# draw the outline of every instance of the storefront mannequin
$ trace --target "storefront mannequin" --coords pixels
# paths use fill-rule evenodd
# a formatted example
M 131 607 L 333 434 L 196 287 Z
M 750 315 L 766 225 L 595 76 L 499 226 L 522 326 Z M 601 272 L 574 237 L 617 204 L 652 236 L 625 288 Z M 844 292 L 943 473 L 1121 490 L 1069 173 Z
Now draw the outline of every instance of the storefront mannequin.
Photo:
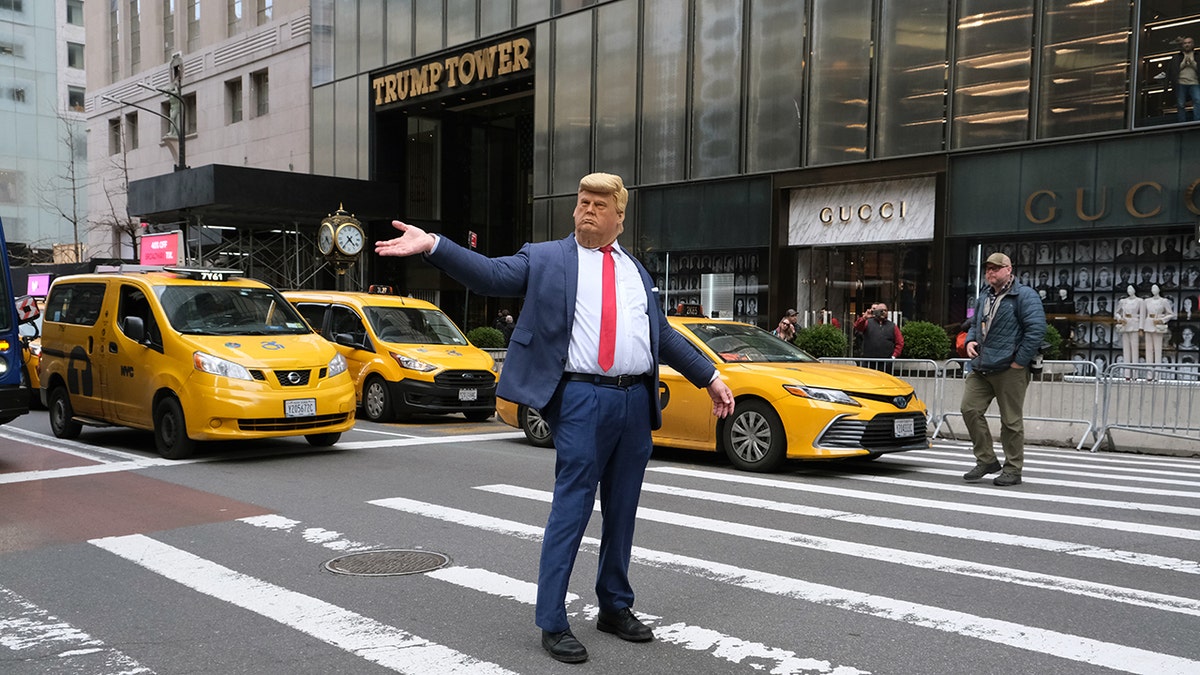
M 1162 362 L 1162 347 L 1164 339 L 1168 331 L 1168 322 L 1177 316 L 1168 300 L 1160 296 L 1160 287 L 1156 284 L 1151 287 L 1151 296 L 1144 301 L 1145 307 L 1145 317 L 1142 325 L 1145 333 L 1145 358 L 1147 364 L 1156 364 Z
M 1114 316 L 1117 323 L 1117 330 L 1120 332 L 1124 363 L 1133 364 L 1137 362 L 1138 340 L 1140 331 L 1143 325 L 1145 310 L 1145 303 L 1141 298 L 1137 297 L 1134 286 L 1130 285 L 1126 288 L 1127 296 L 1118 301 Z

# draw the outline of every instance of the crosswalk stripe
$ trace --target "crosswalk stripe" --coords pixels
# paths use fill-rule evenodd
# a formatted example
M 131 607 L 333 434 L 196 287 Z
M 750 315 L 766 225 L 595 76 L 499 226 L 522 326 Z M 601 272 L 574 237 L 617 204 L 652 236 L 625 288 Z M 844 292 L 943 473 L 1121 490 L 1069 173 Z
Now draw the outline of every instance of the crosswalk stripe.
M 9 589 L 0 586 L 0 646 L 12 650 L 18 657 L 17 663 L 24 661 L 41 665 L 60 675 L 152 675 L 154 671 L 142 665 L 129 656 L 50 614 Z M 0 662 L 14 663 L 9 659 L 0 659 Z
M 639 606 L 638 615 L 645 622 L 655 624 L 655 640 L 680 646 L 692 652 L 705 652 L 714 657 L 734 664 L 752 661 L 774 675 L 790 675 L 810 672 L 843 675 L 866 675 L 866 671 L 843 665 L 833 666 L 829 660 L 800 656 L 792 651 L 724 634 L 712 629 L 680 622 L 663 625 L 660 617 L 647 613 Z M 427 576 L 465 588 L 516 601 L 532 606 L 536 603 L 536 584 L 483 569 L 463 566 L 451 566 L 427 572 Z M 275 531 L 288 532 L 299 530 L 305 540 L 337 551 L 385 548 L 382 544 L 374 546 L 346 539 L 341 533 L 312 527 L 303 527 L 300 522 L 276 515 L 244 517 L 240 522 Z M 577 609 L 580 599 L 577 594 L 567 593 L 568 616 L 581 616 L 593 622 L 598 612 L 598 606 L 587 604 Z
M 1011 519 L 1018 519 L 1062 524 L 1190 540 L 1200 540 L 1200 530 L 1196 530 L 1131 522 L 1044 513 L 958 502 L 946 502 L 929 499 L 833 487 L 808 483 L 801 484 L 777 479 L 729 474 L 718 474 L 676 467 L 651 467 L 646 472 L 651 472 L 710 479 L 770 487 L 786 490 L 818 493 L 902 505 L 971 513 L 978 515 L 996 515 Z
M 855 481 L 917 488 L 927 490 L 964 493 L 979 497 L 1002 500 L 1041 501 L 1057 504 L 1070 504 L 1136 511 L 1195 516 L 1200 516 L 1200 508 L 1187 507 L 1145 502 L 1118 501 L 1068 495 L 1040 493 L 1027 490 L 1000 490 L 988 489 L 984 486 L 965 484 L 960 480 L 954 483 L 932 482 L 925 480 L 916 480 L 885 476 L 873 476 L 861 474 L 839 474 L 839 478 Z M 1087 487 L 1087 484 L 1062 481 L 1063 485 Z M 1155 494 L 1153 490 L 1130 490 L 1149 495 Z M 1038 484 L 1045 482 L 1039 479 Z M 939 472 L 948 474 L 954 472 Z M 1186 495 L 1194 496 L 1191 492 Z
M 1083 466 L 1091 466 L 1091 468 L 1110 469 L 1121 477 L 1131 474 L 1145 474 L 1151 476 L 1167 476 L 1178 478 L 1181 474 L 1180 468 L 1196 470 L 1200 470 L 1200 464 L 1175 463 L 1171 466 L 1167 466 L 1163 463 L 1155 463 L 1151 469 L 1133 465 L 1108 467 L 1098 463 L 1099 459 L 1080 453 L 1075 458 L 1061 458 L 1065 461 L 1056 461 L 1036 451 L 1033 458 L 1027 456 L 1023 463 L 1023 470 L 1054 471 L 1056 467 L 1064 467 L 1077 470 Z M 946 457 L 946 453 L 933 450 L 914 450 L 904 454 L 905 458 L 918 457 L 925 458 L 942 463 L 952 463 L 960 466 L 974 462 L 974 457 Z M 1200 484 L 1195 481 L 1189 481 L 1185 484 Z
M 357 441 L 339 442 L 335 447 L 344 450 L 389 448 L 394 447 L 406 447 L 428 445 L 467 443 L 471 442 L 515 439 L 525 437 L 523 432 L 517 431 L 515 432 L 500 432 L 457 436 L 435 437 L 410 437 L 373 441 Z
M 1191 574 L 1200 574 L 1200 562 L 1176 558 L 1094 546 L 1081 543 L 952 526 L 919 521 L 877 516 L 787 503 L 771 500 L 649 483 L 643 483 L 643 492 L 671 495 L 756 509 L 761 511 L 765 510 L 899 530 L 909 532 L 919 532 L 947 537 L 1034 549 L 1088 558 L 1105 560 Z
M 417 675 L 450 675 L 499 674 L 512 672 L 496 664 L 483 661 L 399 629 L 306 595 L 251 577 L 143 535 L 127 535 L 90 540 L 91 544 L 192 589 L 268 618 L 377 664 L 399 672 Z
M 639 506 L 637 518 L 707 532 L 786 545 L 946 573 L 1016 584 L 1194 616 L 1200 616 L 1200 600 L 1033 572 L 868 544 L 853 542 L 671 512 Z M 553 493 L 508 485 L 484 485 L 476 489 L 546 503 L 551 503 Z M 597 501 L 593 510 L 600 512 L 600 505 Z
M 975 615 L 928 605 L 834 587 L 716 562 L 635 546 L 632 557 L 637 562 L 743 588 L 951 633 L 1075 661 L 1122 671 L 1147 675 L 1188 675 L 1200 671 L 1200 661 Z M 481 514 L 398 497 L 373 500 L 367 503 L 496 533 L 540 541 L 542 528 Z M 594 551 L 600 543 L 595 537 L 584 537 L 584 543 Z
M 1178 478 L 1180 472 L 1125 469 L 1115 470 L 1111 473 L 1103 473 L 1094 471 L 1078 470 L 1078 464 L 1040 461 L 1042 462 L 1026 462 L 1022 472 L 1024 476 L 1036 473 L 1039 477 L 1043 475 L 1058 475 L 1077 476 L 1087 478 L 1101 478 L 1128 482 L 1196 487 L 1200 487 L 1200 480 Z M 922 456 L 918 455 L 922 462 L 945 465 L 953 465 L 962 469 L 947 471 L 961 474 L 973 466 L 973 459 L 968 463 L 955 459 Z M 1176 478 L 1165 478 L 1131 475 L 1133 472 L 1152 473 L 1173 476 Z M 1069 469 L 1055 467 L 1070 466 Z
M 1031 453 L 1038 457 L 1051 457 L 1076 461 L 1088 464 L 1116 464 L 1130 466 L 1146 466 L 1176 468 L 1188 470 L 1200 470 L 1200 462 L 1195 458 L 1178 455 L 1138 454 L 1126 452 L 1092 452 L 1056 447 L 1027 445 L 1027 454 Z M 971 450 L 972 446 L 969 441 L 948 442 L 937 439 L 928 451 L 910 451 L 914 452 L 939 452 L 956 457 L 968 462 L 973 461 Z

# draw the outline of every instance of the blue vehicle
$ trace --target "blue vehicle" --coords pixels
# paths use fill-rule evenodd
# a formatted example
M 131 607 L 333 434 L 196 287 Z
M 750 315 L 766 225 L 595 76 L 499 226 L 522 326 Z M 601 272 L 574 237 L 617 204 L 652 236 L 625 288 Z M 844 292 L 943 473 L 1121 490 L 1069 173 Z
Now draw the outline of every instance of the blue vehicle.
M 36 319 L 36 304 L 31 317 L 26 310 L 25 316 L 19 312 L 11 278 L 11 272 L 3 226 L 0 221 L 0 267 L 3 271 L 0 275 L 0 294 L 3 299 L 0 303 L 0 424 L 5 424 L 29 411 L 29 389 L 22 386 L 22 368 L 23 362 L 22 343 L 19 333 L 19 323 Z

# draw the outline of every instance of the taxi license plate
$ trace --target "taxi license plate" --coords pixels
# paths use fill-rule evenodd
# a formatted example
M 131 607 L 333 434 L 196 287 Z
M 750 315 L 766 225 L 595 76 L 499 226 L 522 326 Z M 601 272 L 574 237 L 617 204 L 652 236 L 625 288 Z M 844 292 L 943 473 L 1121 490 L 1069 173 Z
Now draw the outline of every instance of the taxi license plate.
M 459 390 L 458 397 L 460 401 L 476 401 L 478 392 L 476 388 L 465 388 Z
M 914 419 L 910 418 L 906 418 L 902 419 L 894 419 L 894 436 L 898 438 L 903 437 L 909 437 L 915 435 Z
M 316 402 L 315 398 L 303 399 L 285 400 L 285 417 L 308 417 L 316 415 Z

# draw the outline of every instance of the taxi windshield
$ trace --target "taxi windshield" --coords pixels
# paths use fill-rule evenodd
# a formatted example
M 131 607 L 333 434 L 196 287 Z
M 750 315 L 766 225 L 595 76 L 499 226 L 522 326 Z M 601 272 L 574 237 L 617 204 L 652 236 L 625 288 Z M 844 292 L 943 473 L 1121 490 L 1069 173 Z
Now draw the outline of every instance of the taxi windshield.
M 172 327 L 180 333 L 203 335 L 275 335 L 312 333 L 309 326 L 286 300 L 272 289 L 228 286 L 180 285 L 176 286 L 160 286 L 156 288 L 162 306 Z
M 369 306 L 364 309 L 367 320 L 380 341 L 397 343 L 424 344 L 465 345 L 469 342 L 459 329 L 442 312 L 435 310 L 388 306 Z
M 725 322 L 683 323 L 681 330 L 689 331 L 726 363 L 743 362 L 780 363 L 817 362 L 816 358 L 792 344 L 754 326 Z

